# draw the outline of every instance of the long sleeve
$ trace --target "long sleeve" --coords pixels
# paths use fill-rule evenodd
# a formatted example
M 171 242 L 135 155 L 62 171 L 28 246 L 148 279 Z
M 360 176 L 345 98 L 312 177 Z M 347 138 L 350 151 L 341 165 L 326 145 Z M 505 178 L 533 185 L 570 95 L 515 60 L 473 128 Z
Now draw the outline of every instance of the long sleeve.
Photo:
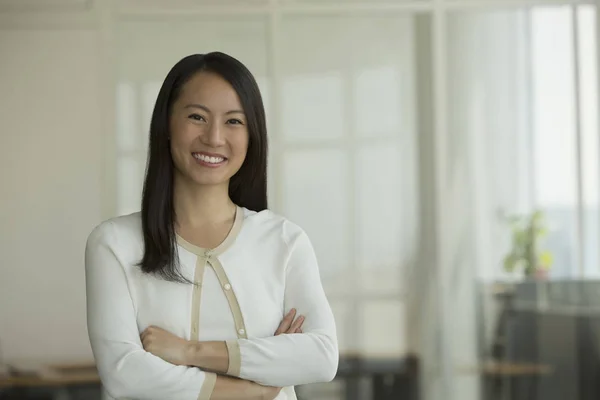
M 102 383 L 108 394 L 117 399 L 132 398 L 137 400 L 152 399 L 175 399 L 179 400 L 190 399 L 209 400 L 217 378 L 215 374 L 184 366 L 175 366 L 145 351 L 140 340 L 135 311 L 124 268 L 115 251 L 117 240 L 112 224 L 109 220 L 94 229 L 88 239 L 85 252 L 85 260 L 88 332 L 92 349 Z M 126 246 L 119 237 L 119 246 Z
M 228 374 L 265 385 L 281 387 L 331 381 L 336 375 L 339 358 L 335 320 L 321 283 L 316 256 L 308 236 L 299 228 L 293 226 L 294 231 L 288 241 L 289 255 L 286 267 L 285 300 L 286 312 L 296 307 L 298 315 L 305 315 L 302 334 L 285 334 L 271 337 L 242 339 L 227 341 L 229 353 L 229 369 Z

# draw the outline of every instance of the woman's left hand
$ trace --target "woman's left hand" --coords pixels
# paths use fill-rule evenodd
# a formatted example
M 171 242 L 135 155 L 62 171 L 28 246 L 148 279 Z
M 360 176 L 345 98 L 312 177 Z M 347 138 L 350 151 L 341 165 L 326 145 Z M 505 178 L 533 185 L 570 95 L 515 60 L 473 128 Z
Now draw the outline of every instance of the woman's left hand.
M 275 333 L 275 337 L 276 336 L 283 334 L 302 333 L 302 325 L 304 321 L 304 316 L 300 316 L 296 319 L 296 309 L 291 309 L 288 313 L 283 319 Z
M 142 332 L 141 337 L 143 348 L 149 352 L 172 364 L 179 365 L 188 365 L 188 361 L 190 350 L 191 342 L 181 338 L 161 328 L 153 326 L 150 326 Z

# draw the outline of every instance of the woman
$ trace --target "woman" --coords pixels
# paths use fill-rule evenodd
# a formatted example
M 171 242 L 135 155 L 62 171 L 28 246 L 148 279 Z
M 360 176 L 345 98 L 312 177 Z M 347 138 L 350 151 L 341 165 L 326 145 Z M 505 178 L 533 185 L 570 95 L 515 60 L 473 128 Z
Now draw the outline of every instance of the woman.
M 96 227 L 89 236 L 86 248 L 86 276 L 89 338 L 106 393 L 114 398 L 153 399 L 296 399 L 293 385 L 331 381 L 337 372 L 338 351 L 334 319 L 320 281 L 317 263 L 310 241 L 302 229 L 267 209 L 266 180 L 267 138 L 264 110 L 258 86 L 248 69 L 237 60 L 222 53 L 189 56 L 178 62 L 167 75 L 157 98 L 150 127 L 149 159 L 144 185 L 141 212 L 108 220 Z

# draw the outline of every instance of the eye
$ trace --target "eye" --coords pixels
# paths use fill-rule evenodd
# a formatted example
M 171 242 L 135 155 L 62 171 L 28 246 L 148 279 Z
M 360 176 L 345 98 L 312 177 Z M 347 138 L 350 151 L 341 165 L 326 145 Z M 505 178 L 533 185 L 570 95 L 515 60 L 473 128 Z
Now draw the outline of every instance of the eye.
M 237 119 L 230 119 L 226 122 L 229 124 L 236 125 L 243 125 L 243 122 L 241 120 Z
M 198 121 L 206 121 L 204 117 L 198 114 L 194 113 L 190 115 L 189 114 L 188 118 Z

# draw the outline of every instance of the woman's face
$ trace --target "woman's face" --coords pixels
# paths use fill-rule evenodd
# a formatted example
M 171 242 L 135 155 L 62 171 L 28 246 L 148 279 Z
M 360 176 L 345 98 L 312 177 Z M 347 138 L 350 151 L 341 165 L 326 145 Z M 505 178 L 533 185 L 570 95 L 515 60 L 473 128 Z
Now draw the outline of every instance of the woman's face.
M 228 184 L 231 177 L 239 170 L 245 159 L 249 141 L 246 117 L 237 94 L 231 85 L 219 75 L 209 72 L 198 72 L 183 87 L 179 97 L 172 106 L 170 121 L 170 149 L 176 173 L 187 180 L 200 185 L 215 185 Z

